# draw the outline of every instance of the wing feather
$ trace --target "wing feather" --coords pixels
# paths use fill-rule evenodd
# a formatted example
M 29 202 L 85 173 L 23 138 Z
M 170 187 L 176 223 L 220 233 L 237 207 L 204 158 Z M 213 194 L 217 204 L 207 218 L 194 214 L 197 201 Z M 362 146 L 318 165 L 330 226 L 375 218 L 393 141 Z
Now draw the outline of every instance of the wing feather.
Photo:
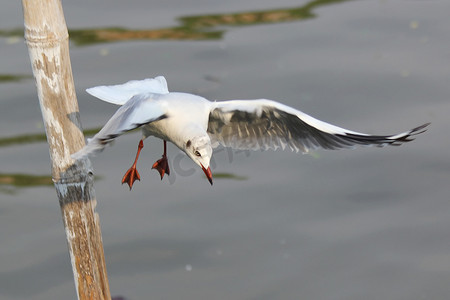
M 220 144 L 226 147 L 232 147 L 237 149 L 258 150 L 276 149 L 280 148 L 284 149 L 287 147 L 293 151 L 309 152 L 307 150 L 316 148 L 331 149 L 349 148 L 359 145 L 367 146 L 371 145 L 381 147 L 387 145 L 398 145 L 413 140 L 412 136 L 423 132 L 429 123 L 396 135 L 370 135 L 349 130 L 332 125 L 314 118 L 300 111 L 274 101 L 262 99 L 263 100 L 233 100 L 214 103 L 209 117 L 208 132 L 215 148 Z

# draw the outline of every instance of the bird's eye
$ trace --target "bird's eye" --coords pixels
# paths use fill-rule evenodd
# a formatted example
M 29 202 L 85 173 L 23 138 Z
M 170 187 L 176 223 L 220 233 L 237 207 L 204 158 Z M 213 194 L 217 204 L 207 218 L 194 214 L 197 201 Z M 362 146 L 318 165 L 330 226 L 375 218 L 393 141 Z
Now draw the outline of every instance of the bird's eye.
M 199 157 L 201 156 L 200 152 L 199 151 L 195 151 L 194 154 Z

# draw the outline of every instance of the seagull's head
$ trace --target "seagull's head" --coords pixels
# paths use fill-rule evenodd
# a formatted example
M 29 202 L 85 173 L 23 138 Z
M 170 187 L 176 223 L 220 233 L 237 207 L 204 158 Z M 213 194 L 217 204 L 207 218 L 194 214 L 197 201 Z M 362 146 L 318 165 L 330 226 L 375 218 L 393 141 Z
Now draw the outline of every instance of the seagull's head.
M 197 164 L 201 167 L 205 174 L 211 185 L 213 184 L 212 178 L 212 174 L 210 168 L 210 162 L 213 152 L 210 137 L 206 134 L 200 135 L 191 137 L 186 140 L 184 144 L 184 150 L 187 155 Z

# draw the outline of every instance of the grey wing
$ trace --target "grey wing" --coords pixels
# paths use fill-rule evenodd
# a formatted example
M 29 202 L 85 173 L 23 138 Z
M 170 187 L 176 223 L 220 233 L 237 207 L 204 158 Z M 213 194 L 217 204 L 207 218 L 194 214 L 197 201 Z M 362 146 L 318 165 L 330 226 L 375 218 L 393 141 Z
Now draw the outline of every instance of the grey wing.
M 89 139 L 87 144 L 83 149 L 72 155 L 72 158 L 77 159 L 103 150 L 105 146 L 113 141 L 117 137 L 126 132 L 155 121 L 163 119 L 167 117 L 165 110 L 161 106 L 158 101 L 153 100 L 159 95 L 153 94 L 141 94 L 133 97 L 117 110 L 104 126 L 93 138 Z
M 413 140 L 412 136 L 423 132 L 429 123 L 396 135 L 370 135 L 352 131 L 332 125 L 314 118 L 298 110 L 271 100 L 230 100 L 232 101 L 216 102 L 211 110 L 209 118 L 208 131 L 214 147 L 221 145 L 238 149 L 259 150 L 275 149 L 287 147 L 294 151 L 306 152 L 310 149 L 322 148 L 327 149 L 351 148 L 357 145 L 372 145 L 381 147 L 387 145 L 398 145 Z

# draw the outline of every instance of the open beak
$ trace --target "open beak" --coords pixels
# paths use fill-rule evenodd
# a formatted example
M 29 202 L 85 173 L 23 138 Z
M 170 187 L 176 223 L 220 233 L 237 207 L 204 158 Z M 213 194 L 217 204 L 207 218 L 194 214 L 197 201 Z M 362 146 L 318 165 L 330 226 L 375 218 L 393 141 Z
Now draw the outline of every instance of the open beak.
M 211 185 L 213 185 L 212 174 L 209 166 L 207 169 L 202 165 L 201 164 L 202 169 L 204 172 L 207 178 Z

